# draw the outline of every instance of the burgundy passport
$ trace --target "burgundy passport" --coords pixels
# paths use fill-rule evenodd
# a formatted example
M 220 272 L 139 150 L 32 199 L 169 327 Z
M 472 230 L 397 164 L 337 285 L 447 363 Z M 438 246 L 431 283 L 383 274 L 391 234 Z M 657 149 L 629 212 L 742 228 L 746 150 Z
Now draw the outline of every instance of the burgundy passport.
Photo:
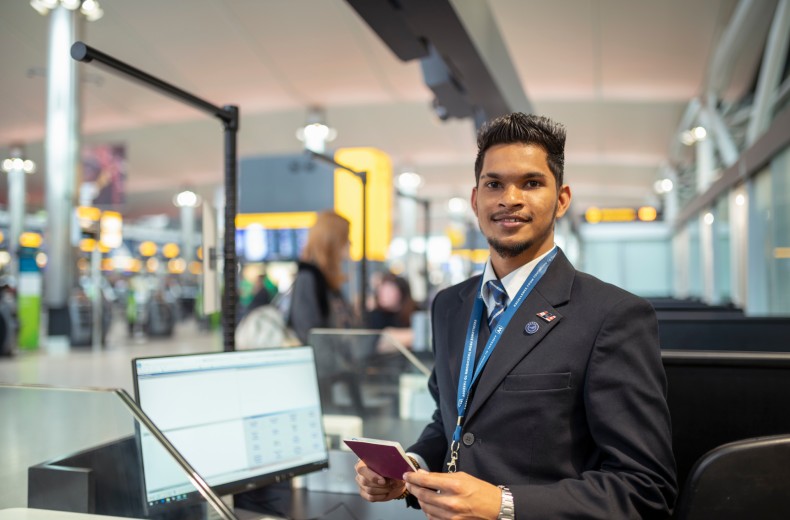
M 365 438 L 354 438 L 350 439 L 344 439 L 344 443 L 375 472 L 382 476 L 402 481 L 402 475 L 407 472 L 416 470 L 399 443 L 395 441 L 382 440 Z

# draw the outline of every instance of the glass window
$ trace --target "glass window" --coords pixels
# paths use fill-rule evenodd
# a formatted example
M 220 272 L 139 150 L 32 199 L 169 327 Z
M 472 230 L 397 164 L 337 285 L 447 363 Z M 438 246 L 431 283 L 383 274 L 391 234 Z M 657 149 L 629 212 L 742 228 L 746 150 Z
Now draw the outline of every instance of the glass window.
M 728 195 L 724 194 L 716 203 L 714 208 L 713 237 L 714 259 L 714 282 L 715 300 L 720 303 L 728 303 L 732 302 L 731 280 L 730 272 L 731 268 L 730 251 L 730 234 L 729 201 Z

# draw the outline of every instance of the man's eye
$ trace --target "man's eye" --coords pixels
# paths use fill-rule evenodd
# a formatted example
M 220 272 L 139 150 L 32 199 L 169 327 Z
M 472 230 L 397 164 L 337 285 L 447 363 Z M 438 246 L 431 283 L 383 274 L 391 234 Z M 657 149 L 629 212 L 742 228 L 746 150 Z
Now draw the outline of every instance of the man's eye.
M 526 186 L 529 188 L 536 188 L 541 186 L 541 184 L 539 181 L 535 180 L 529 180 L 531 181 L 527 181 Z
M 498 188 L 501 184 L 497 181 L 490 181 L 485 184 L 485 186 L 488 188 Z

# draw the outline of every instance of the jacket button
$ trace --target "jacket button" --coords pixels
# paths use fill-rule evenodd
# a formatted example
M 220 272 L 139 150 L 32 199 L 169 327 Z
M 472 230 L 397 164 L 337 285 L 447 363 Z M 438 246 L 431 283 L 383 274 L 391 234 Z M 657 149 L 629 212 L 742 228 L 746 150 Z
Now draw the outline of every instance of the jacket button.
M 473 433 L 468 432 L 463 435 L 462 440 L 465 446 L 471 446 L 475 441 L 475 437 Z

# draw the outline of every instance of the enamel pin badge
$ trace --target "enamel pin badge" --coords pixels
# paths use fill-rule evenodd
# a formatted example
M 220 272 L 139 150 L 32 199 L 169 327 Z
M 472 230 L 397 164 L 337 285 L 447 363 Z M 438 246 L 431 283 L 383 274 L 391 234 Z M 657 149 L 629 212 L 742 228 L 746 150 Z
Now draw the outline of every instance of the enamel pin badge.
M 531 335 L 535 334 L 539 329 L 539 325 L 536 321 L 531 321 L 526 325 L 524 330 L 526 334 Z
M 538 313 L 537 312 L 537 316 L 544 320 L 544 321 L 549 322 L 553 321 L 557 316 L 554 314 L 548 311 L 542 311 Z

